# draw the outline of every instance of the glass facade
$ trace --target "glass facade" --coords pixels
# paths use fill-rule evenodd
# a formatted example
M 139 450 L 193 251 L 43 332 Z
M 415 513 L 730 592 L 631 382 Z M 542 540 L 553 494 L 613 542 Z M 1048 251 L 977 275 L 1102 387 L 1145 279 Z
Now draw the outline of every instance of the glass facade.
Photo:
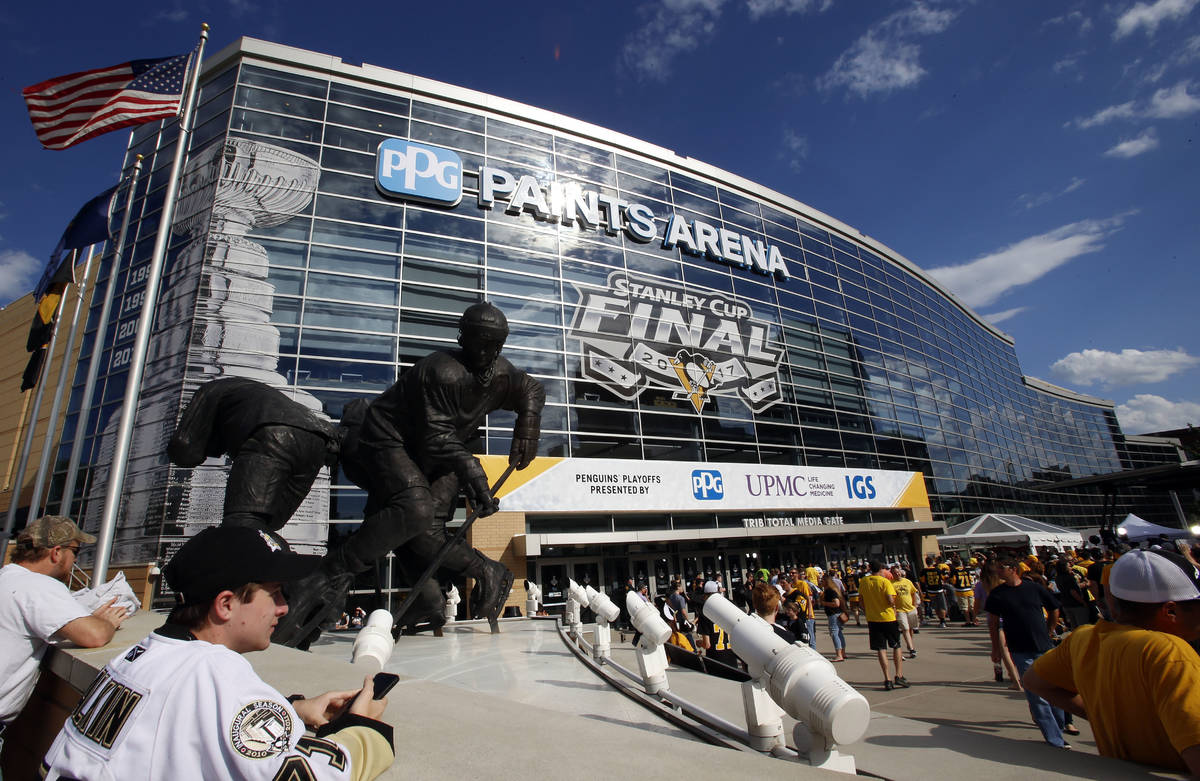
M 505 354 L 547 388 L 541 455 L 782 464 L 921 471 L 925 474 L 935 520 L 953 525 L 983 512 L 1015 513 L 1069 526 L 1097 525 L 1103 499 L 1095 490 L 1055 491 L 1047 487 L 1060 480 L 1121 470 L 1123 439 L 1112 405 L 1023 377 L 1012 340 L 982 321 L 913 265 L 793 200 L 625 137 L 531 109 L 529 118 L 488 110 L 484 95 L 448 100 L 426 89 L 380 84 L 382 70 L 356 80 L 357 68 L 284 65 L 247 53 L 208 63 L 191 146 L 193 160 L 215 144 L 249 143 L 313 165 L 312 195 L 285 218 L 250 224 L 230 246 L 261 246 L 266 279 L 253 278 L 268 304 L 258 309 L 208 305 L 214 285 L 203 274 L 188 288 L 190 246 L 206 240 L 203 230 L 173 236 L 163 300 L 182 302 L 175 312 L 160 303 L 155 340 L 161 362 L 177 343 L 179 371 L 150 370 L 146 384 L 165 388 L 164 418 L 172 418 L 188 387 L 203 377 L 199 332 L 223 331 L 222 358 L 271 372 L 336 419 L 348 400 L 381 392 L 413 361 L 431 351 L 455 347 L 457 317 L 468 304 L 487 299 L 504 309 L 512 326 Z M 716 380 L 670 388 L 670 369 L 629 390 L 601 380 L 581 311 L 613 297 L 616 284 L 641 284 L 658 298 L 629 317 L 638 327 L 603 335 L 617 359 L 637 353 L 637 333 L 671 336 L 700 328 L 712 347 L 713 311 L 702 325 L 670 302 L 684 299 L 740 306 L 736 334 L 722 336 L 745 376 L 754 349 L 764 369 L 761 397 L 746 380 L 725 394 Z M 106 256 L 98 290 L 115 267 L 118 279 L 114 318 L 99 335 L 95 303 L 82 355 L 101 350 L 100 384 L 93 409 L 80 413 L 85 360 L 73 395 L 60 460 L 64 473 L 77 415 L 87 414 L 84 466 L 103 463 L 103 434 L 120 402 L 137 310 L 173 150 L 174 126 L 141 126 L 132 134 L 127 161 L 142 153 L 152 174 L 139 183 L 129 241 L 122 259 Z M 572 186 L 613 203 L 640 204 L 651 214 L 656 238 L 647 242 L 618 227 L 604 208 L 598 225 L 547 219 L 533 208 L 480 207 L 483 167 L 534 179 L 544 194 Z M 451 207 L 384 196 L 376 185 L 377 147 L 392 137 L 456 152 L 462 160 L 462 200 Z M 711 227 L 743 250 L 696 254 L 662 241 L 672 220 Z M 179 502 L 167 464 L 147 461 L 148 514 L 170 526 Z M 365 496 L 336 474 L 329 490 L 328 518 L 334 522 L 360 520 Z M 477 453 L 507 453 L 514 416 L 496 412 L 472 445 Z M 750 261 L 754 247 L 778 249 L 788 272 L 765 274 Z M 209 233 L 201 264 L 207 270 L 222 250 Z M 238 341 L 228 335 L 243 325 L 264 337 Z M 1135 507 L 1144 518 L 1156 515 L 1146 496 Z M 713 366 L 730 356 L 712 348 Z M 171 329 L 191 335 L 173 344 Z

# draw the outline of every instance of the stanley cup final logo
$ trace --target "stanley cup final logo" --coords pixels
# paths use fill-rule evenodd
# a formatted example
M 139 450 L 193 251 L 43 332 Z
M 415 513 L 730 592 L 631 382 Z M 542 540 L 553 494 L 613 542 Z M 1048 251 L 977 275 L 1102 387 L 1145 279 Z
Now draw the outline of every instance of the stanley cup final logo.
M 679 285 L 638 278 L 618 270 L 609 275 L 607 291 L 599 292 L 575 286 L 580 298 L 571 326 L 571 336 L 580 339 L 583 375 L 603 385 L 622 398 L 633 400 L 649 386 L 673 390 L 673 398 L 687 400 L 700 413 L 711 396 L 737 396 L 752 412 L 761 412 L 781 400 L 778 372 L 781 352 L 768 344 L 768 323 L 752 319 L 748 305 L 730 296 L 690 291 Z

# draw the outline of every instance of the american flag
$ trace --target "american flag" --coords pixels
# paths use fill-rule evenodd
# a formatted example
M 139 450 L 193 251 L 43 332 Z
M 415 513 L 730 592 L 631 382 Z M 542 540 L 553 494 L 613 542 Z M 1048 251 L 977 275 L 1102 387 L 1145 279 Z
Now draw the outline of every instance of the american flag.
M 166 58 L 135 60 L 115 66 L 76 73 L 48 80 L 24 89 L 23 94 L 38 139 L 47 149 L 63 149 L 100 134 L 178 114 L 190 54 Z

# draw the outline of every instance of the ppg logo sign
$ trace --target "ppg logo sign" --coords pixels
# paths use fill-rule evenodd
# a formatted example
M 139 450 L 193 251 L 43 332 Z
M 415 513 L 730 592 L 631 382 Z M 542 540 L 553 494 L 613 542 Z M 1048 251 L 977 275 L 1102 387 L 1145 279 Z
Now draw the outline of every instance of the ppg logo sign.
M 724 498 L 724 489 L 722 476 L 720 472 L 715 470 L 693 470 L 691 474 L 693 497 L 698 500 L 718 500 Z
M 376 185 L 383 193 L 450 206 L 458 204 L 462 196 L 462 162 L 460 156 L 451 150 L 398 139 L 388 139 L 380 143 L 377 154 L 377 168 Z

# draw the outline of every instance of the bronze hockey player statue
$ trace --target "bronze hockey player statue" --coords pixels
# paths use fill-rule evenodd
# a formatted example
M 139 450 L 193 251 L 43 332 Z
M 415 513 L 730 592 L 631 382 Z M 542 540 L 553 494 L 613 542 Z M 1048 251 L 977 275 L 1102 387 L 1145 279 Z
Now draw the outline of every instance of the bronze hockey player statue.
M 290 610 L 276 628 L 273 642 L 304 646 L 340 606 L 353 576 L 393 549 L 409 577 L 437 555 L 449 538 L 444 530 L 462 490 L 479 517 L 486 517 L 499 509 L 481 464 L 466 448 L 489 412 L 503 409 L 517 412 L 508 462 L 518 470 L 527 467 L 536 455 L 545 396 L 543 386 L 499 354 L 509 333 L 505 314 L 487 302 L 468 307 L 459 320 L 459 351 L 431 353 L 403 372 L 393 386 L 370 403 L 343 456 L 342 466 L 348 477 L 368 491 L 364 523 L 341 545 L 328 553 L 317 573 L 289 589 Z M 495 632 L 497 620 L 515 577 L 502 565 L 460 541 L 449 549 L 441 563 L 442 572 L 470 577 L 481 583 L 481 598 L 474 615 L 488 619 Z M 421 592 L 410 597 L 423 600 L 422 610 L 431 619 L 443 601 L 432 579 Z
M 168 457 L 177 467 L 196 467 L 209 457 L 230 455 L 232 462 L 224 499 L 223 523 L 274 532 L 283 527 L 304 500 L 321 468 L 336 463 L 342 433 L 324 418 L 271 387 L 250 378 L 232 377 L 211 380 L 199 387 L 183 413 L 168 446 Z

